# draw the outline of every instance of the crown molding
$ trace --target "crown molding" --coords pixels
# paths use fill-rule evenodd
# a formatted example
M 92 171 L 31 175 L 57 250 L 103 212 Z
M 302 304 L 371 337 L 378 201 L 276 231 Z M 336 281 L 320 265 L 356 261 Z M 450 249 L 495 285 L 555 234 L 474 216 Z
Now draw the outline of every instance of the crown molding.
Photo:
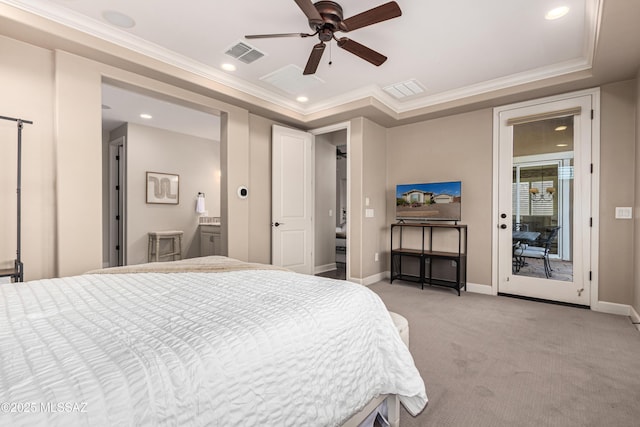
M 528 71 L 452 90 L 421 97 L 405 101 L 398 101 L 389 95 L 377 86 L 370 86 L 346 93 L 338 97 L 332 98 L 324 102 L 315 103 L 302 112 L 306 116 L 329 109 L 336 108 L 342 105 L 367 97 L 372 97 L 399 115 L 415 110 L 501 90 L 524 84 L 537 82 L 590 69 L 592 64 L 583 59 L 577 59 L 559 64 Z
M 215 82 L 296 113 L 305 118 L 364 99 L 373 99 L 386 107 L 398 117 L 412 111 L 505 89 L 524 84 L 531 83 L 590 69 L 595 53 L 602 13 L 602 0 L 590 0 L 586 2 L 585 25 L 585 44 L 581 58 L 480 83 L 444 92 L 431 94 L 403 101 L 397 100 L 377 86 L 373 85 L 357 89 L 326 100 L 308 105 L 302 105 L 288 98 L 199 62 L 119 29 L 71 10 L 62 10 L 53 3 L 34 0 L 0 0 L 0 2 L 60 24 L 75 30 L 101 39 L 201 77 Z
M 236 78 L 213 67 L 202 63 L 153 43 L 115 27 L 111 27 L 99 21 L 71 10 L 62 11 L 50 2 L 45 2 L 34 0 L 0 0 L 0 2 L 59 24 L 72 29 L 109 42 L 137 53 L 165 63 L 169 65 L 224 85 L 247 94 L 288 109 L 303 115 L 306 110 L 293 101 L 244 80 Z

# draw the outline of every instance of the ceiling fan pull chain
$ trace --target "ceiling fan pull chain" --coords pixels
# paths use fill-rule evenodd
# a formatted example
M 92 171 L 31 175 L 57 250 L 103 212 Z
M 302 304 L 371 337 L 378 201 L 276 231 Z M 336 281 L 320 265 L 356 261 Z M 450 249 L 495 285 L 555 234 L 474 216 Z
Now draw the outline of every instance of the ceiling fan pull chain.
M 329 60 L 328 65 L 331 66 L 332 64 L 332 45 L 330 42 L 329 47 Z

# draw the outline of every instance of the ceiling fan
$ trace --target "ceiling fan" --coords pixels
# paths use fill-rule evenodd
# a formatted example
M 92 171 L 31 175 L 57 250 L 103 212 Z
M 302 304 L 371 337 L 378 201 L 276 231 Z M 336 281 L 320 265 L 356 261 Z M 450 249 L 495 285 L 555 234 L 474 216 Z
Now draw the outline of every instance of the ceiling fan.
M 318 1 L 314 3 L 310 0 L 294 0 L 306 16 L 310 27 L 314 32 L 310 34 L 302 33 L 267 34 L 257 35 L 246 35 L 245 38 L 250 39 L 282 37 L 311 37 L 317 35 L 320 41 L 318 44 L 314 45 L 303 73 L 305 75 L 312 74 L 316 72 L 325 48 L 325 43 L 335 39 L 339 47 L 375 65 L 379 66 L 386 61 L 387 57 L 347 37 L 337 38 L 334 33 L 339 31 L 348 32 L 367 26 L 401 16 L 401 11 L 398 4 L 394 1 L 389 2 L 343 20 L 343 9 L 338 3 L 331 1 Z

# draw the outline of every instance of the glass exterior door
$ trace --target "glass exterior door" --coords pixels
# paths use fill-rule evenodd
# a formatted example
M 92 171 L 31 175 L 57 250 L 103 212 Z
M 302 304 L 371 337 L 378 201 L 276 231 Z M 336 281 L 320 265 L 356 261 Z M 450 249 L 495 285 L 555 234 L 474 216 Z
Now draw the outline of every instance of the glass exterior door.
M 500 230 L 498 234 L 499 270 L 498 292 L 502 293 L 586 305 L 590 304 L 588 276 L 589 250 L 590 175 L 586 171 L 590 164 L 590 119 L 582 112 L 590 111 L 590 96 L 506 111 L 501 113 L 499 181 Z

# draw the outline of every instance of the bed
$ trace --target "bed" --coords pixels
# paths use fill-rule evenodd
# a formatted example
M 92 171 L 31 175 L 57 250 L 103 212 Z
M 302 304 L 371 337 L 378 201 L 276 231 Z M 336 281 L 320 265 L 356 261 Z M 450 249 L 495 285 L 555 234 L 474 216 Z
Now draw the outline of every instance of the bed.
M 387 396 L 396 396 L 409 412 L 417 415 L 427 404 L 424 384 L 381 299 L 361 285 L 289 272 L 266 265 L 244 263 L 224 257 L 212 257 L 101 270 L 73 277 L 0 285 L 3 307 L 0 320 L 1 370 L 0 425 L 33 426 L 341 426 L 357 413 L 369 410 Z

